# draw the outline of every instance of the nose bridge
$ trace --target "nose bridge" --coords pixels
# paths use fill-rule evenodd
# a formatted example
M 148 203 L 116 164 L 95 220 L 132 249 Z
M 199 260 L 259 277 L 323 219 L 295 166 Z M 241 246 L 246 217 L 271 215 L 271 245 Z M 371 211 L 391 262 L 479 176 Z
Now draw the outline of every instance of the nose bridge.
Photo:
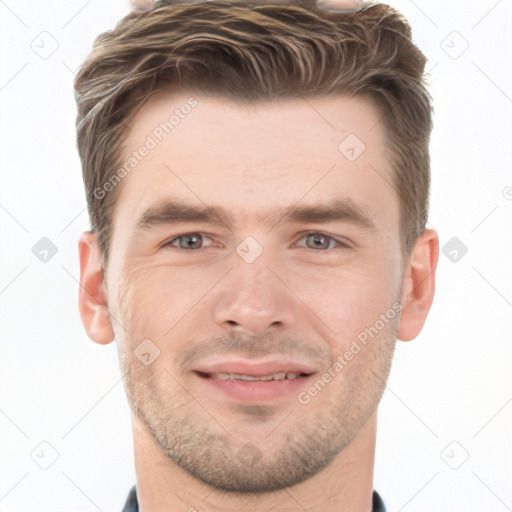
M 264 251 L 253 260 L 244 258 L 243 254 L 235 254 L 233 260 L 233 270 L 229 273 L 223 286 L 220 290 L 214 308 L 214 318 L 217 323 L 227 329 L 237 328 L 248 331 L 252 336 L 261 334 L 271 327 L 285 327 L 292 324 L 295 318 L 297 306 L 293 296 L 276 276 L 276 270 L 279 266 L 278 262 L 272 258 L 269 252 Z
M 276 301 L 275 293 L 277 292 L 276 288 L 275 277 L 267 267 L 267 261 L 263 260 L 251 264 L 243 263 L 238 264 L 238 272 L 235 271 L 235 276 L 238 280 L 240 287 L 238 294 L 239 299 L 243 300 L 247 306 L 254 308 L 255 310 L 268 311 L 275 309 Z

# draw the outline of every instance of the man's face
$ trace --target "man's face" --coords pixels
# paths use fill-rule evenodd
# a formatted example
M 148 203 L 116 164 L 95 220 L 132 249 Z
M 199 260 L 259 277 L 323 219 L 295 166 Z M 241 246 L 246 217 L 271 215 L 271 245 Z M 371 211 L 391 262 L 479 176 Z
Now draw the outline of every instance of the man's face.
M 158 93 L 137 112 L 123 146 L 125 162 L 144 146 L 151 148 L 124 179 L 115 212 L 107 281 L 108 301 L 130 405 L 166 455 L 202 482 L 227 491 L 266 492 L 299 483 L 325 468 L 357 434 L 379 403 L 390 368 L 396 337 L 402 279 L 398 196 L 390 184 L 392 174 L 384 147 L 384 135 L 379 113 L 367 99 L 336 96 L 247 105 L 207 96 L 194 95 L 198 105 L 183 109 L 191 94 Z M 275 383 L 213 378 L 210 374 L 224 371 L 261 376 L 265 367 L 254 370 L 253 362 L 277 361 L 269 374 L 299 369 L 310 375 Z M 148 215 L 168 202 L 210 211 L 211 221 L 185 218 L 169 207 L 169 217 Z M 182 114 L 171 130 L 161 128 L 177 108 Z

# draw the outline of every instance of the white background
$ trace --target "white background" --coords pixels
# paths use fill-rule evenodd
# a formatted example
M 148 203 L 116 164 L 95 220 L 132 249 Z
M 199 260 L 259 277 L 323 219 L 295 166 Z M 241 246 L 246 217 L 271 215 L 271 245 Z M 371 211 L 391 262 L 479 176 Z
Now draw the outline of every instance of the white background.
M 119 374 L 114 343 L 104 348 L 89 341 L 77 313 L 78 235 L 89 227 L 74 132 L 75 110 L 72 83 L 76 69 L 90 50 L 94 38 L 130 10 L 127 1 L 72 0 L 39 2 L 0 0 L 2 53 L 0 84 L 1 122 L 1 169 L 0 216 L 2 243 L 0 273 L 1 343 L 0 364 L 0 512 L 119 511 L 135 479 L 128 408 Z M 430 225 L 439 232 L 442 247 L 455 236 L 469 249 L 456 263 L 441 253 L 437 274 L 436 298 L 424 330 L 415 341 L 398 344 L 392 374 L 380 408 L 374 485 L 391 511 L 475 511 L 500 512 L 512 509 L 512 442 L 511 330 L 512 165 L 511 122 L 512 116 L 511 5 L 506 1 L 391 0 L 410 21 L 416 42 L 428 57 L 436 119 L 431 146 L 433 186 Z M 57 254 L 44 264 L 31 251 L 40 238 L 47 237 L 59 248 Z M 45 50 L 57 49 L 45 60 L 32 49 L 44 43 Z M 53 449 L 60 455 L 46 471 L 37 465 L 50 463 Z

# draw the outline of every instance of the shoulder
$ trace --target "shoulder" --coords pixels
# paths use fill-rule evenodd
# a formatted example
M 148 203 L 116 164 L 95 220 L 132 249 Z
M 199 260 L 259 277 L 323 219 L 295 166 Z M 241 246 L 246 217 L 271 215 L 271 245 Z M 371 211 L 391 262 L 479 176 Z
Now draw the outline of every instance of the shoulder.
M 136 491 L 136 486 L 134 485 L 129 492 L 127 499 L 124 506 L 122 510 L 122 512 L 139 512 L 139 510 Z

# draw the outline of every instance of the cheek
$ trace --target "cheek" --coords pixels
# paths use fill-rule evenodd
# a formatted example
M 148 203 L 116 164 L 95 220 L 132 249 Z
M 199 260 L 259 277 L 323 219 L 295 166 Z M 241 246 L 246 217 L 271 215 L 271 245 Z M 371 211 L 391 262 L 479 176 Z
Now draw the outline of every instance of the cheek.
M 123 316 L 131 327 L 130 332 L 137 333 L 138 337 L 142 336 L 157 340 L 161 340 L 180 323 L 185 326 L 187 314 L 193 314 L 193 309 L 200 306 L 201 298 L 217 283 L 219 274 L 215 269 L 199 268 L 171 267 L 164 265 L 149 265 L 145 262 L 130 262 L 130 269 L 126 268 L 125 279 L 126 286 L 120 290 L 120 305 L 123 311 Z
M 341 350 L 367 328 L 371 327 L 380 319 L 382 314 L 390 311 L 394 312 L 392 306 L 399 296 L 396 292 L 399 288 L 400 276 L 395 265 L 378 262 L 367 264 L 361 260 L 360 264 L 344 268 L 330 269 L 320 269 L 310 272 L 307 277 L 297 275 L 294 288 L 304 303 L 326 326 L 326 338 L 336 337 L 332 344 L 337 344 L 337 350 Z

